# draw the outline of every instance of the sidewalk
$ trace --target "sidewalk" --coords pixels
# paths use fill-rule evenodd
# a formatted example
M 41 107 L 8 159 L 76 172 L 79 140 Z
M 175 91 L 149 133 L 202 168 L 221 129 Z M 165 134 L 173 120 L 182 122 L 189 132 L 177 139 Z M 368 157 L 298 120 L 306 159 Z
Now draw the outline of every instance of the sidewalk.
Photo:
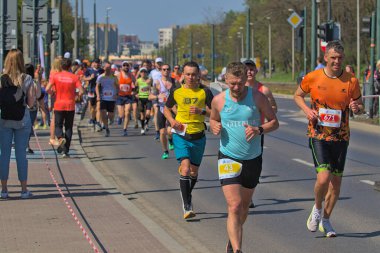
M 133 205 L 127 198 L 123 196 L 102 177 L 93 166 L 80 146 L 77 131 L 77 126 L 74 126 L 74 134 L 70 153 L 71 158 L 63 159 L 58 156 L 56 160 L 56 153 L 48 143 L 49 137 L 49 130 L 37 130 L 37 134 L 48 163 L 68 202 L 89 236 L 100 252 L 184 252 L 183 248 L 163 230 Z M 29 189 L 35 195 L 30 199 L 24 200 L 20 198 L 20 191 L 13 151 L 12 154 L 9 183 L 9 191 L 10 199 L 0 201 L 0 244 L 2 253 L 31 252 L 94 252 L 94 251 L 71 214 L 54 184 L 36 143 L 35 137 L 31 139 L 31 146 L 36 154 L 28 155 L 29 165 L 29 174 L 28 179 Z M 79 116 L 74 122 L 79 124 Z

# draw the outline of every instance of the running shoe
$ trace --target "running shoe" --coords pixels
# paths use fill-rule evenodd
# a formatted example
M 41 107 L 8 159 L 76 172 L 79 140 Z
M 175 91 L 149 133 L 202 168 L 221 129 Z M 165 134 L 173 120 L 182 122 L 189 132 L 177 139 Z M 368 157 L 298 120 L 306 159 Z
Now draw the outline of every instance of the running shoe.
M 314 205 L 312 210 L 307 221 L 307 227 L 309 231 L 314 232 L 318 229 L 319 224 L 321 220 L 321 211 L 318 212 L 315 206 L 316 205 Z
M 107 128 L 106 130 L 105 137 L 109 137 L 110 135 L 110 130 Z
M 183 208 L 184 212 L 183 218 L 185 219 L 189 219 L 195 217 L 196 215 L 193 210 L 193 208 L 191 204 L 185 204 Z
M 226 253 L 234 253 L 233 250 L 233 248 L 231 244 L 230 240 L 229 240 L 226 246 Z
M 329 220 L 330 219 L 322 219 L 322 220 L 319 224 L 319 231 L 325 234 L 325 236 L 329 238 L 332 237 L 336 237 L 336 233 L 331 224 Z
M 148 132 L 149 131 L 149 127 L 147 123 L 145 126 L 145 132 Z
M 61 158 L 65 159 L 63 158 L 70 158 L 70 155 L 67 153 L 63 153 L 61 157 Z
M 48 129 L 48 127 L 45 123 L 41 128 L 44 130 Z
M 255 206 L 252 200 L 251 201 L 249 205 L 249 208 L 255 208 Z
M 168 159 L 169 155 L 168 151 L 165 151 L 162 156 L 161 159 Z
M 21 192 L 20 197 L 23 199 L 27 199 L 32 197 L 34 195 L 29 191 L 24 191 L 26 192 Z
M 1 191 L 1 199 L 8 199 L 9 197 L 7 190 L 6 192 Z
M 58 148 L 59 148 L 63 149 L 66 142 L 66 139 L 64 138 L 60 138 L 58 141 L 58 145 L 59 143 Z
M 88 121 L 88 126 L 93 126 L 95 122 L 93 121 L 95 120 L 91 119 Z
M 95 129 L 97 132 L 101 132 L 102 131 L 102 127 L 100 123 L 98 121 L 95 125 Z
M 141 135 L 145 135 L 145 130 L 143 129 L 141 129 Z
M 170 143 L 169 144 L 169 150 L 174 150 L 174 145 Z
M 123 134 L 123 136 L 128 136 L 128 134 L 127 129 L 124 129 Z
M 161 139 L 160 138 L 160 133 L 158 132 L 157 131 L 154 139 L 157 140 Z
M 120 117 L 118 117 L 117 122 L 118 125 L 121 125 L 122 122 L 122 118 Z
M 30 148 L 27 149 L 27 154 L 34 154 L 34 151 Z

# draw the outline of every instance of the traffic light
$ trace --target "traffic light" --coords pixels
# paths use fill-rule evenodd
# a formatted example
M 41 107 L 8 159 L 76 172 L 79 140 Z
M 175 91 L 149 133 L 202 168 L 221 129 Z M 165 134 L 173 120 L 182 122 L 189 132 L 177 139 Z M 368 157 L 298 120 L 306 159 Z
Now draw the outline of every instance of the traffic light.
M 319 33 L 318 34 L 318 38 L 320 38 L 326 42 L 328 42 L 334 40 L 334 22 L 330 21 L 329 22 L 319 25 L 318 26 Z
M 372 22 L 372 18 L 370 17 L 363 17 L 362 20 L 362 25 L 361 32 L 365 34 L 369 37 L 371 36 L 371 30 Z
M 59 29 L 59 25 L 56 25 L 48 24 L 48 30 L 46 36 L 46 41 L 49 45 L 53 40 L 58 40 L 59 38 L 59 32 L 58 34 Z

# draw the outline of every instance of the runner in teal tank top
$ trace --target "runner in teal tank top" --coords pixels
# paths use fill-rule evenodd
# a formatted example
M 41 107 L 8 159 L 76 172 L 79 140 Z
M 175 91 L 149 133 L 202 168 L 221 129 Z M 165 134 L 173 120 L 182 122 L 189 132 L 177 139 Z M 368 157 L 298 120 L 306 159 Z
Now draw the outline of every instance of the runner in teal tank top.
M 262 167 L 262 162 L 261 135 L 277 129 L 279 125 L 276 117 L 265 95 L 245 85 L 247 78 L 247 71 L 245 65 L 239 62 L 229 63 L 226 72 L 226 82 L 229 88 L 225 91 L 214 97 L 211 106 L 210 127 L 214 135 L 221 134 L 220 149 L 218 157 L 218 171 L 219 177 L 228 208 L 228 213 L 227 228 L 229 239 L 226 252 L 241 252 L 243 225 L 247 217 L 251 198 L 259 180 Z M 260 115 L 264 115 L 267 120 L 265 123 L 261 124 Z
M 230 97 L 230 91 L 228 88 L 225 93 L 225 104 L 220 114 L 221 118 L 222 128 L 220 146 L 220 151 L 224 154 L 231 157 L 242 160 L 248 160 L 253 159 L 261 155 L 261 135 L 256 136 L 249 142 L 246 141 L 245 136 L 245 126 L 246 124 L 257 127 L 261 125 L 260 116 L 252 95 L 252 88 L 248 86 L 248 93 L 242 101 L 236 102 L 232 101 Z

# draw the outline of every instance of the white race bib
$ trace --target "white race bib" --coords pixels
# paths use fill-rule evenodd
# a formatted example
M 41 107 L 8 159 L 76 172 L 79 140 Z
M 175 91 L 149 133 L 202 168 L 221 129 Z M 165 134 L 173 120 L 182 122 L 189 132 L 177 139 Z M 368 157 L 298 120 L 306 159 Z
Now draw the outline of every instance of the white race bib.
M 341 110 L 337 110 L 320 108 L 319 111 L 319 125 L 323 126 L 339 128 L 341 124 L 341 118 L 342 112 Z
M 88 92 L 87 96 L 90 98 L 94 98 L 95 96 L 94 92 Z
M 113 91 L 111 90 L 104 90 L 103 92 L 103 96 L 106 97 L 113 97 Z
M 238 177 L 241 173 L 242 168 L 242 164 L 240 163 L 227 158 L 223 158 L 218 160 L 218 169 L 219 179 L 223 179 L 232 178 Z
M 128 84 L 120 84 L 120 90 L 123 92 L 129 92 L 130 90 L 130 85 Z
M 174 133 L 179 134 L 177 135 L 185 136 L 187 127 L 187 124 L 182 124 L 183 128 L 181 130 L 177 130 L 173 128 L 171 128 L 171 132 Z

